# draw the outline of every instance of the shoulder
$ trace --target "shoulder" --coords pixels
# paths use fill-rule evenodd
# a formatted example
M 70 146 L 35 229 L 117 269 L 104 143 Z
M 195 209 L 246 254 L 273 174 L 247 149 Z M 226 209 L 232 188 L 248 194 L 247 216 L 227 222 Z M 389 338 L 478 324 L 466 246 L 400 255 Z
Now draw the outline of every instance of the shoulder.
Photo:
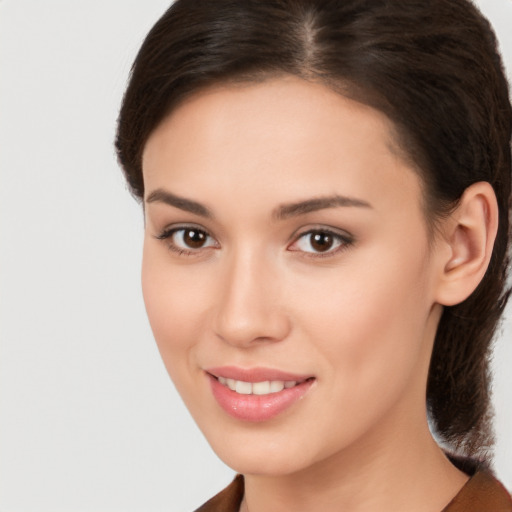
M 482 470 L 475 473 L 442 512 L 512 512 L 512 499 L 510 495 L 501 483 L 494 477 L 490 471 Z
M 237 475 L 231 484 L 219 493 L 205 503 L 194 512 L 238 512 L 243 497 L 244 489 L 244 481 L 242 475 Z

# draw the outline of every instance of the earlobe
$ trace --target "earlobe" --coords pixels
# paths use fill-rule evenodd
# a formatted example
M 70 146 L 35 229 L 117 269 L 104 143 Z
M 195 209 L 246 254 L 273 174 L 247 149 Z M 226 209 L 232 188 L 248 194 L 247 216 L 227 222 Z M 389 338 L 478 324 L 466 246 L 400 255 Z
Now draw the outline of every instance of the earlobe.
M 444 237 L 444 243 L 449 245 L 448 256 L 441 263 L 441 273 L 437 291 L 437 303 L 448 306 L 455 305 L 465 300 L 476 288 L 482 279 L 489 264 L 498 227 L 498 208 L 495 194 L 491 185 L 486 182 L 477 182 L 466 189 L 456 209 L 445 222 L 443 227 Z

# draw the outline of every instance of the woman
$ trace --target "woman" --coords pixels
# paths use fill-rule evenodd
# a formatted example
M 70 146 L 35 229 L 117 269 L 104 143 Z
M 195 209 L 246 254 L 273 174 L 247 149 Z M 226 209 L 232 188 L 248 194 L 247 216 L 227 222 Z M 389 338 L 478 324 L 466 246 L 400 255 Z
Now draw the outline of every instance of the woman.
M 121 110 L 116 145 L 132 193 L 143 201 L 146 227 L 143 266 L 143 291 L 149 319 L 166 367 L 189 410 L 217 454 L 240 474 L 230 487 L 202 507 L 201 511 L 344 510 L 419 511 L 512 510 L 510 497 L 488 469 L 492 437 L 489 404 L 489 346 L 508 297 L 506 279 L 511 187 L 510 141 L 512 118 L 508 90 L 491 28 L 468 0 L 397 1 L 365 0 L 177 1 L 150 31 L 137 57 Z

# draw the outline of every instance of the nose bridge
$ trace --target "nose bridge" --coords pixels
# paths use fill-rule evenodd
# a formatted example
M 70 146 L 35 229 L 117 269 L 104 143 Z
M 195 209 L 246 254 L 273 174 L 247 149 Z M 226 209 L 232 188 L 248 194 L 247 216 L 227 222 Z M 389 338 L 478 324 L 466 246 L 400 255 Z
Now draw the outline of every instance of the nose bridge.
M 216 310 L 215 328 L 216 334 L 229 343 L 241 346 L 248 345 L 257 340 L 277 341 L 285 337 L 289 328 L 288 320 L 283 307 L 279 304 L 280 290 L 280 284 L 276 270 L 262 251 L 250 246 L 244 246 L 232 251 L 230 257 L 226 259 L 221 276 L 220 293 Z

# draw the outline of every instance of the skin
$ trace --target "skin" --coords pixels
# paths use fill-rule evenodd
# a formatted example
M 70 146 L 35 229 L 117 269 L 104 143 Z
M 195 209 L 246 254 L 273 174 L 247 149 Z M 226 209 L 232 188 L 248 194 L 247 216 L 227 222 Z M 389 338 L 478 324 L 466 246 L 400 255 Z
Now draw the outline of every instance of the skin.
M 246 493 L 242 509 L 253 512 L 290 510 L 401 511 L 440 511 L 468 480 L 446 458 L 429 433 L 425 408 L 425 392 L 429 361 L 444 294 L 447 302 L 461 300 L 456 281 L 461 264 L 475 253 L 457 219 L 446 221 L 446 236 L 433 239 L 425 220 L 420 176 L 397 152 L 391 124 L 384 114 L 334 93 L 323 86 L 287 76 L 257 84 L 219 87 L 196 94 L 172 112 L 148 139 L 143 156 L 146 225 L 142 280 L 147 313 L 166 368 L 194 418 L 217 454 L 229 465 L 245 475 Z M 316 377 L 305 397 L 276 418 L 256 424 L 229 417 L 214 400 L 204 368 L 227 365 L 250 368 L 263 366 Z M 281 205 L 334 195 L 348 197 L 365 203 L 330 207 L 277 219 L 275 212 Z M 328 229 L 341 236 L 330 250 L 315 253 L 308 231 Z M 203 247 L 187 248 L 180 231 L 164 239 L 165 232 L 185 226 L 207 233 Z M 211 213 L 185 211 L 182 205 L 170 205 L 153 193 L 160 190 L 200 204 Z M 485 189 L 472 193 L 487 207 Z M 471 203 L 479 216 L 478 200 Z

